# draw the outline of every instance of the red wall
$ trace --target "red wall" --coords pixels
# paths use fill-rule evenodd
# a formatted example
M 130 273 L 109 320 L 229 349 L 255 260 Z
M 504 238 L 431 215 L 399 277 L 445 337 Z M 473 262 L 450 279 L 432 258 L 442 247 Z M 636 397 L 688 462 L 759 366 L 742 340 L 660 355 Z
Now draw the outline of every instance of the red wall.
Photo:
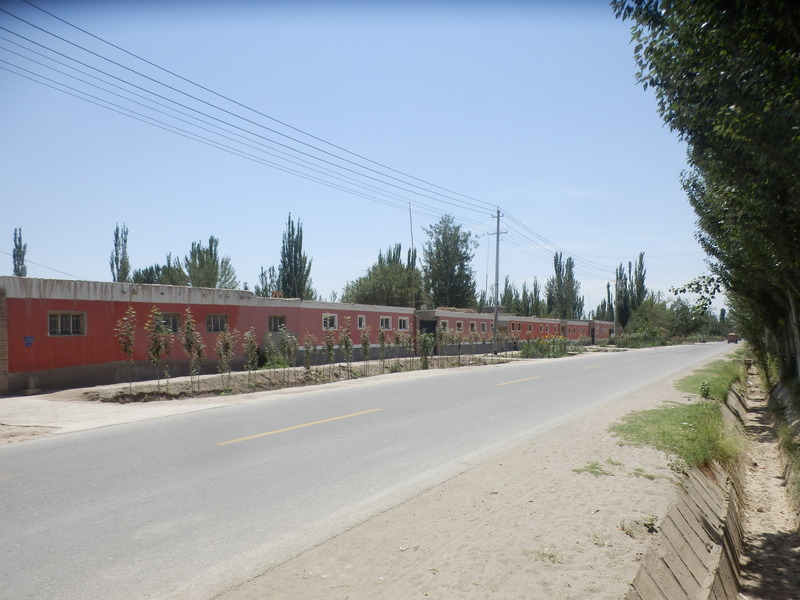
M 127 359 L 114 334 L 115 327 L 131 305 L 136 312 L 136 333 L 133 359 L 139 361 L 147 360 L 147 341 L 144 329 L 153 304 L 110 301 L 52 299 L 30 299 L 8 298 L 9 373 L 34 372 L 66 367 L 122 361 Z M 345 317 L 350 317 L 350 331 L 354 346 L 361 345 L 360 332 L 357 328 L 357 315 L 365 315 L 372 345 L 378 342 L 381 315 L 391 317 L 392 329 L 397 329 L 399 317 L 407 318 L 410 330 L 415 327 L 414 316 L 410 311 L 400 312 L 389 310 L 377 312 L 353 309 L 348 305 L 332 305 L 323 308 L 286 302 L 285 306 L 278 307 L 223 305 L 191 305 L 191 311 L 206 348 L 206 357 L 214 358 L 218 332 L 207 332 L 206 319 L 207 314 L 227 314 L 230 328 L 238 330 L 242 334 L 254 326 L 257 340 L 261 344 L 269 327 L 269 316 L 285 316 L 287 330 L 296 334 L 301 346 L 308 331 L 315 336 L 319 345 L 324 344 L 325 332 L 322 327 L 322 313 L 337 314 L 339 328 L 345 327 Z M 50 312 L 79 312 L 85 314 L 85 335 L 50 336 L 48 316 Z M 187 306 L 183 304 L 164 304 L 156 305 L 162 313 L 179 313 L 183 324 Z M 178 334 L 175 333 L 171 357 L 181 359 L 185 358 Z M 237 344 L 237 357 L 242 355 L 241 344 Z

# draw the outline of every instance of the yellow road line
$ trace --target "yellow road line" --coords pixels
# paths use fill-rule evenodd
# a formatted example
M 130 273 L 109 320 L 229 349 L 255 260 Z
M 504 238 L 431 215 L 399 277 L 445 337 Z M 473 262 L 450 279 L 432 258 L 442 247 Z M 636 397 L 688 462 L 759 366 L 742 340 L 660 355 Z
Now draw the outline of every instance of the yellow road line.
M 379 411 L 382 409 L 371 409 L 363 411 L 302 424 L 280 429 L 244 437 L 227 441 L 219 442 L 215 445 L 222 446 L 250 440 L 276 434 L 335 421 Z
M 508 385 L 511 384 L 527 381 L 533 380 L 541 378 L 541 376 L 535 376 L 533 377 L 506 382 L 495 384 L 498 386 Z
M 585 370 L 602 367 L 605 365 L 601 364 L 600 365 L 596 365 L 585 367 L 584 366 L 584 370 Z

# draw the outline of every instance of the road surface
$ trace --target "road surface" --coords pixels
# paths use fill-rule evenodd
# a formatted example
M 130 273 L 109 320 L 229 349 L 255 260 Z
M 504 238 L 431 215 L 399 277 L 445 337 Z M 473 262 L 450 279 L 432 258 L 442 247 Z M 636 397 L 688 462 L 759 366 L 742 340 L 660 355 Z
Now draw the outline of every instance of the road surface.
M 0 597 L 18 599 L 208 598 L 277 564 L 513 445 L 519 444 L 579 415 L 727 350 L 727 344 L 707 344 L 610 353 L 593 353 L 567 359 L 528 361 L 491 366 L 399 374 L 315 388 L 258 394 L 245 404 L 57 436 L 0 448 Z

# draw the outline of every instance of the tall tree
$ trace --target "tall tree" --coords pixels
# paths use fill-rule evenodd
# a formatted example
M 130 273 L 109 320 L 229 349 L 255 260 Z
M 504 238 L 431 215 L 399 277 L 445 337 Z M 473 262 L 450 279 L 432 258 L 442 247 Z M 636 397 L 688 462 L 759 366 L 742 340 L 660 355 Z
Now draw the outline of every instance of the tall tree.
M 12 253 L 13 267 L 13 272 L 14 276 L 23 277 L 27 277 L 27 267 L 25 261 L 25 257 L 27 250 L 27 244 L 23 244 L 22 239 L 22 228 L 14 228 L 14 245 Z
M 200 287 L 234 289 L 238 289 L 239 283 L 229 257 L 219 257 L 218 246 L 218 239 L 212 235 L 209 239 L 208 246 L 204 247 L 201 241 L 193 242 L 189 253 L 184 260 L 184 267 L 190 283 L 193 287 Z
M 156 264 L 140 269 L 135 269 L 132 274 L 131 279 L 132 283 L 184 286 L 190 285 L 189 278 L 181 265 L 180 259 L 172 257 L 171 253 L 167 253 L 165 265 Z
M 370 267 L 365 275 L 347 284 L 342 292 L 342 301 L 390 306 L 419 307 L 422 302 L 422 276 L 416 265 L 417 259 L 415 250 L 408 250 L 405 262 L 402 260 L 402 244 L 398 243 L 387 249 L 386 253 L 379 251 L 377 262 Z
M 624 329 L 627 325 L 631 316 L 630 289 L 628 283 L 628 278 L 622 263 L 617 267 L 615 282 L 615 312 L 616 322 Z
M 580 293 L 580 283 L 575 279 L 574 270 L 574 260 L 571 256 L 564 260 L 562 252 L 556 252 L 554 256 L 554 275 L 545 283 L 545 298 L 548 315 L 554 318 L 565 319 L 577 319 L 582 318 L 584 309 L 584 300 Z
M 665 3 L 648 0 L 614 0 L 613 6 L 618 17 L 632 20 L 639 82 L 654 89 L 661 118 L 688 144 L 690 168 L 682 183 L 698 218 L 698 239 L 711 258 L 710 269 L 727 294 L 739 323 L 746 327 L 750 342 L 766 351 L 769 338 L 785 377 L 800 373 L 800 249 L 796 242 L 800 228 L 800 139 L 796 133 L 800 115 L 800 6 L 781 0 L 750 1 L 680 0 Z
M 289 213 L 286 228 L 283 235 L 280 260 L 277 272 L 277 285 L 284 297 L 293 298 L 298 298 L 302 300 L 313 300 L 316 296 L 310 276 L 312 262 L 303 251 L 303 229 L 299 220 L 296 226 Z
M 462 230 L 461 225 L 455 225 L 453 215 L 443 215 L 440 220 L 424 231 L 430 236 L 423 248 L 423 278 L 429 303 L 433 306 L 440 306 L 464 308 L 475 307 L 477 286 L 472 261 L 477 243 L 472 233 Z
M 644 301 L 647 296 L 647 289 L 645 284 L 646 272 L 644 264 L 644 252 L 640 252 L 638 259 L 635 265 L 629 262 L 629 296 L 631 307 L 631 311 L 635 311 Z
M 600 303 L 595 311 L 594 318 L 598 320 L 613 322 L 615 320 L 614 313 L 614 302 L 611 289 L 610 281 L 607 285 L 607 297 Z
M 259 283 L 255 286 L 254 291 L 255 295 L 262 297 L 270 297 L 275 290 L 276 292 L 279 288 L 277 280 L 277 274 L 274 266 L 270 266 L 266 272 L 262 266 L 261 268 L 259 278 Z
M 118 223 L 116 225 L 114 235 L 114 245 L 113 250 L 110 256 L 110 267 L 112 275 L 112 281 L 117 282 L 130 282 L 131 270 L 127 247 L 128 239 L 128 229 L 124 223 L 121 229 Z

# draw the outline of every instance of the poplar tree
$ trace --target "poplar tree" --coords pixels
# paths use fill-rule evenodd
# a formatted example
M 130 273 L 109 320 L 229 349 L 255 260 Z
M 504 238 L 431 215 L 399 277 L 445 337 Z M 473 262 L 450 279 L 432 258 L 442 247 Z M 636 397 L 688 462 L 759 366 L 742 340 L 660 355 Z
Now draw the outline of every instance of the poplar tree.
M 203 246 L 201 241 L 193 242 L 189 253 L 184 260 L 184 268 L 190 284 L 194 287 L 237 289 L 240 285 L 228 256 L 220 258 L 218 248 L 219 240 L 212 235 L 209 239 L 208 246 Z
M 12 253 L 13 267 L 13 272 L 14 276 L 23 277 L 27 277 L 27 268 L 25 262 L 25 257 L 27 250 L 27 244 L 23 244 L 22 239 L 22 229 L 14 228 L 14 245 Z
M 303 230 L 302 225 L 299 220 L 296 226 L 289 213 L 286 228 L 283 234 L 280 261 L 277 272 L 277 285 L 284 297 L 306 300 L 314 299 L 316 294 L 312 287 L 310 275 L 312 262 L 303 251 Z
M 121 229 L 117 223 L 114 233 L 114 245 L 109 262 L 112 275 L 112 281 L 117 282 L 127 282 L 131 280 L 131 270 L 127 247 L 128 239 L 128 231 L 127 227 L 124 223 Z
M 574 258 L 568 257 L 565 262 L 562 252 L 556 252 L 554 256 L 554 275 L 545 283 L 545 298 L 548 315 L 554 318 L 563 319 L 582 319 L 584 308 L 584 300 L 580 293 L 580 283 L 575 279 L 574 270 Z
M 616 17 L 631 21 L 638 80 L 644 88 L 653 88 L 660 116 L 688 147 L 689 169 L 683 178 L 683 186 L 698 218 L 698 241 L 711 258 L 712 288 L 722 286 L 753 348 L 763 360 L 768 350 L 777 356 L 782 378 L 800 373 L 800 246 L 796 243 L 800 232 L 800 139 L 796 131 L 800 116 L 800 5 L 782 0 L 748 1 L 676 0 L 666 3 L 649 0 L 613 0 Z M 685 286 L 690 289 L 709 288 L 701 281 Z

